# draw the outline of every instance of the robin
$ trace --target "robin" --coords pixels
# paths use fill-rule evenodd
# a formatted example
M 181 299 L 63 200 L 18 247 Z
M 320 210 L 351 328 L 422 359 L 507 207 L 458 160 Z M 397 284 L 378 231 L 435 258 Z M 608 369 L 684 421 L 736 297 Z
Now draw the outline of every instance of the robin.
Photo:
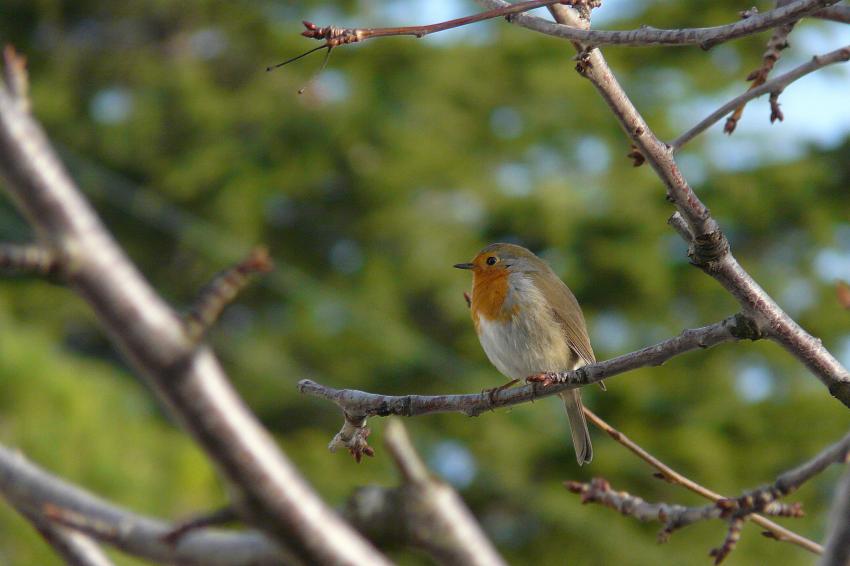
M 572 292 L 546 263 L 526 248 L 514 244 L 494 243 L 481 250 L 470 263 L 455 264 L 455 268 L 472 270 L 473 284 L 470 308 L 475 328 L 488 359 L 500 372 L 515 382 L 534 374 L 571 370 L 596 362 L 590 343 L 582 310 Z M 574 447 L 579 465 L 591 462 L 592 448 L 579 389 L 573 389 L 560 394 L 568 417 Z

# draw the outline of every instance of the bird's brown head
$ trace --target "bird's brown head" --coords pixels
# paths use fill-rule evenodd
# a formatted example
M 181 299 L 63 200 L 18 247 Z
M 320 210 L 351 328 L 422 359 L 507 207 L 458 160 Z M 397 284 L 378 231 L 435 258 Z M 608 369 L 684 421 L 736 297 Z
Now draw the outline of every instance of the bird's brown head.
M 476 278 L 484 276 L 491 276 L 508 272 L 521 272 L 538 271 L 543 263 L 539 258 L 526 248 L 517 245 L 505 243 L 494 243 L 484 248 L 475 256 L 471 262 L 455 264 L 455 268 L 471 270 Z

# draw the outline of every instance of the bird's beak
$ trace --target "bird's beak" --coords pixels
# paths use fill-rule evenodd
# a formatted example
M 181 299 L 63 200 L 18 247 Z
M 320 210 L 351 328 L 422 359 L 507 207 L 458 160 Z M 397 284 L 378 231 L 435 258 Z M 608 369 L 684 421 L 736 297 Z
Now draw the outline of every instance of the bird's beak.
M 454 265 L 455 268 L 469 270 L 474 269 L 475 265 L 476 264 L 470 263 L 460 263 Z

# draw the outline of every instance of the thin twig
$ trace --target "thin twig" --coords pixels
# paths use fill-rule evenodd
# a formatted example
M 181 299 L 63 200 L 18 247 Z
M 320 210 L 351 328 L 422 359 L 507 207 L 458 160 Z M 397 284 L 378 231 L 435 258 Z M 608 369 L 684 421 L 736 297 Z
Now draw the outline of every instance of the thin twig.
M 681 135 L 669 144 L 673 151 L 678 151 L 686 144 L 717 122 L 741 104 L 767 93 L 780 92 L 792 83 L 806 75 L 832 64 L 850 61 L 850 46 L 846 46 L 839 49 L 818 56 L 784 74 L 780 75 L 756 88 L 751 89 L 727 102 L 696 125 Z
M 588 420 L 641 459 L 657 470 L 659 477 L 673 484 L 681 486 L 705 498 L 715 502 L 727 498 L 705 487 L 676 471 L 652 455 L 623 433 L 612 426 L 585 406 L 584 411 Z M 749 518 L 755 523 L 766 530 L 769 535 L 776 540 L 789 542 L 816 554 L 820 554 L 824 551 L 822 546 L 758 514 L 754 514 Z
M 202 339 L 211 326 L 216 322 L 223 311 L 249 283 L 251 274 L 266 273 L 273 269 L 273 264 L 267 250 L 261 246 L 253 250 L 244 260 L 218 274 L 201 291 L 196 301 L 183 318 L 186 331 L 192 341 L 197 342 Z
M 763 55 L 761 65 L 747 76 L 746 80 L 751 82 L 748 91 L 763 85 L 781 56 L 782 51 L 790 47 L 787 39 L 797 22 L 790 22 L 776 28 L 773 32 Z M 743 114 L 747 102 L 742 102 L 737 106 L 732 114 L 728 117 L 724 126 L 724 133 L 730 134 L 734 132 L 738 122 Z M 777 120 L 782 121 L 784 118 L 779 107 L 778 99 L 779 91 L 771 92 L 771 112 L 770 119 L 771 123 Z M 791 0 L 776 0 L 776 7 L 786 6 Z
M 226 506 L 214 511 L 194 516 L 176 523 L 169 532 L 165 534 L 162 538 L 166 543 L 173 545 L 189 533 L 196 530 L 213 526 L 221 526 L 238 520 L 238 514 L 232 506 Z
M 690 243 L 693 241 L 693 236 L 687 223 L 679 212 L 675 212 L 668 220 L 668 224 L 676 230 L 685 242 Z
M 321 45 L 277 64 L 266 67 L 266 71 L 271 71 L 299 60 L 316 51 L 327 49 L 326 63 L 332 49 L 339 46 L 354 43 L 362 42 L 373 38 L 399 36 L 413 36 L 421 38 L 431 34 L 479 22 L 498 17 L 510 17 L 516 14 L 556 3 L 579 3 L 586 0 L 530 0 L 524 2 L 520 2 L 468 16 L 428 25 L 376 28 L 342 28 L 331 25 L 322 27 L 306 20 L 302 22 L 305 28 L 301 35 L 313 39 L 324 41 Z
M 60 271 L 60 265 L 55 256 L 51 251 L 42 246 L 34 244 L 25 245 L 0 243 L 0 272 L 24 273 L 45 276 L 54 276 Z
M 3 81 L 7 86 L 10 93 L 23 112 L 29 112 L 30 109 L 28 93 L 29 89 L 29 83 L 26 68 L 26 59 L 22 56 L 18 54 L 12 45 L 6 45 L 3 52 L 4 65 L 3 66 Z

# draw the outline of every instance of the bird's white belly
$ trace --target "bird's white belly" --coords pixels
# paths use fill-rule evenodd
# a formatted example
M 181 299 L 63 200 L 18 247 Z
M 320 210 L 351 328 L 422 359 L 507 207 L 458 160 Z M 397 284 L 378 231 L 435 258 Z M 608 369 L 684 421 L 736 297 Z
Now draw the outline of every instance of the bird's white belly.
M 491 363 L 503 374 L 512 379 L 522 379 L 535 373 L 573 369 L 577 361 L 577 357 L 568 346 L 563 330 L 560 324 L 545 305 L 545 300 L 529 281 L 511 282 L 528 285 L 533 289 L 526 287 L 521 295 L 526 299 L 518 304 L 519 312 L 506 320 L 491 320 L 479 314 L 478 326 L 480 342 Z

